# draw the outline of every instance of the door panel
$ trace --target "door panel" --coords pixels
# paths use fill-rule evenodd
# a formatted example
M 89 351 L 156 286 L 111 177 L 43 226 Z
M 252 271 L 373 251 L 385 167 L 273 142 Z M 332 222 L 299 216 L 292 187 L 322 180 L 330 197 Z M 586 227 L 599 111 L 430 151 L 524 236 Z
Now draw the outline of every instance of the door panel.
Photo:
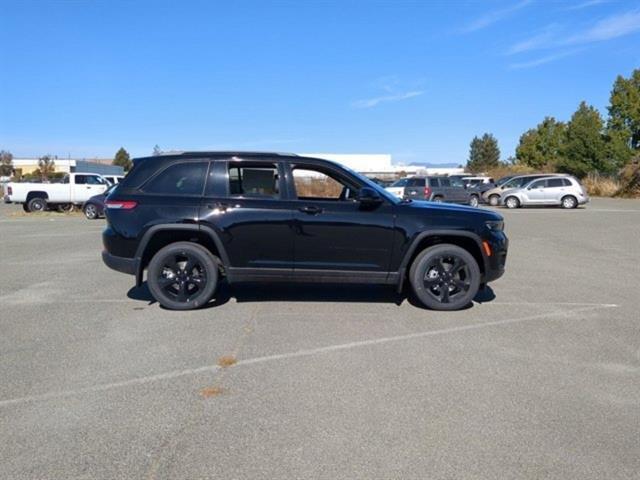
M 293 266 L 293 232 L 292 228 L 293 214 L 290 204 L 282 199 L 283 183 L 281 172 L 282 168 L 277 162 L 267 161 L 245 161 L 216 162 L 210 171 L 207 187 L 200 211 L 201 223 L 213 229 L 217 232 L 228 255 L 231 267 L 250 269 L 280 269 L 291 270 Z
M 545 203 L 546 199 L 546 183 L 544 180 L 540 180 L 530 185 L 526 190 L 526 194 L 528 199 L 528 203 L 535 204 L 541 204 Z
M 323 195 L 305 194 L 304 190 L 312 191 L 305 182 L 330 183 L 328 177 L 351 192 L 362 187 L 356 179 L 324 166 L 320 167 L 304 164 L 297 164 L 291 173 L 294 210 L 295 250 L 295 274 L 309 269 L 326 270 L 342 270 L 376 272 L 384 272 L 388 271 L 393 243 L 393 205 L 385 201 L 374 208 L 363 210 L 360 204 L 351 197 L 335 196 L 335 187 L 328 189 Z M 298 179 L 302 177 L 307 179 L 304 183 Z

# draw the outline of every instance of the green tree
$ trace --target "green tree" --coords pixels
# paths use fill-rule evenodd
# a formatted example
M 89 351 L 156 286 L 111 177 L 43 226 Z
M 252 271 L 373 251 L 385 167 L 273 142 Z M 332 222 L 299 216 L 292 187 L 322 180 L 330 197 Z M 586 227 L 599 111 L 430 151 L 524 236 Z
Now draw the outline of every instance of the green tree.
M 618 75 L 615 81 L 610 96 L 610 104 L 608 108 L 609 116 L 607 127 L 609 131 L 617 132 L 619 136 L 627 141 L 630 148 L 634 150 L 640 150 L 640 69 L 635 69 L 628 79 Z
M 54 158 L 50 155 L 46 155 L 38 158 L 38 164 L 40 176 L 42 180 L 47 180 L 54 173 L 55 169 L 55 163 Z
M 132 166 L 132 162 L 129 154 L 125 149 L 121 147 L 117 152 L 112 163 L 114 165 L 121 166 L 126 171 L 130 170 Z
M 467 162 L 467 168 L 472 172 L 479 172 L 499 166 L 500 162 L 500 152 L 497 140 L 491 133 L 485 133 L 482 137 L 478 138 L 476 135 L 471 142 L 470 149 L 469 158 Z
M 534 128 L 527 131 L 520 138 L 520 142 L 516 149 L 516 157 L 519 163 L 538 169 L 541 169 L 548 166 L 553 167 L 558 165 L 562 157 L 562 150 L 564 141 L 566 137 L 566 124 L 557 121 L 552 117 L 545 117 L 543 121 Z
M 0 176 L 11 176 L 13 173 L 13 155 L 9 152 L 4 150 L 0 150 Z
M 615 167 L 609 160 L 607 152 L 607 146 L 603 132 L 605 123 L 597 110 L 583 101 L 573 115 L 566 129 L 566 137 L 562 151 L 562 155 L 557 166 L 560 171 L 573 174 L 579 177 L 584 177 L 590 172 L 611 173 Z

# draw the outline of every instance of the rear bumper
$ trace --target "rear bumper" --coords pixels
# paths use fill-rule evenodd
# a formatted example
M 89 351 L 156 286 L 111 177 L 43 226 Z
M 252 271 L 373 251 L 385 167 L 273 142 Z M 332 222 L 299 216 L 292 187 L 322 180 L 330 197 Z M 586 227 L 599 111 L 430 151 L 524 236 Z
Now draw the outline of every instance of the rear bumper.
M 102 253 L 102 259 L 106 266 L 110 268 L 119 272 L 134 275 L 136 275 L 137 271 L 137 260 L 134 258 L 129 258 L 116 256 L 111 254 L 105 250 Z

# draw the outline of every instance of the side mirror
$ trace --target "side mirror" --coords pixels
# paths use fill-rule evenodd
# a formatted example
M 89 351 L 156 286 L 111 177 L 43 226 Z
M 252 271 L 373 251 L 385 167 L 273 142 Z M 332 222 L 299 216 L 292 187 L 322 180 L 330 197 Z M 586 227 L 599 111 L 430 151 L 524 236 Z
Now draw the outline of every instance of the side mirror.
M 371 207 L 379 205 L 383 200 L 379 193 L 375 189 L 368 187 L 364 187 L 359 190 L 357 197 L 358 202 L 364 207 Z

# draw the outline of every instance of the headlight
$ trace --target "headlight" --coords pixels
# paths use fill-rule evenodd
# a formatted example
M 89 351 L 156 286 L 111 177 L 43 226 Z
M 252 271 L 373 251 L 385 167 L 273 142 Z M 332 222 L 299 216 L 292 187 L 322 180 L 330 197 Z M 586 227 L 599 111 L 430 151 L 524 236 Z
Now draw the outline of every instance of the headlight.
M 488 229 L 494 231 L 503 231 L 504 227 L 504 222 L 502 221 L 487 221 L 485 223 Z

